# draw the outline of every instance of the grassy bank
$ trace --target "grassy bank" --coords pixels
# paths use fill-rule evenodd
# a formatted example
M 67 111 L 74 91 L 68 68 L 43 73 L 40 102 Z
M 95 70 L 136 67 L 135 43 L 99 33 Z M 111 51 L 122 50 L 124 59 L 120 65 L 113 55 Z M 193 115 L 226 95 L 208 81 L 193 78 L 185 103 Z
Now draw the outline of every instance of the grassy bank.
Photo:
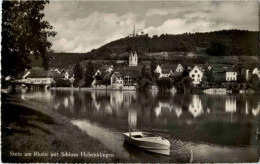
M 102 144 L 96 139 L 92 138 L 70 123 L 68 119 L 50 110 L 32 103 L 21 100 L 17 98 L 11 97 L 5 94 L 1 94 L 2 104 L 2 119 L 1 123 L 2 127 L 2 162 L 8 163 L 13 162 L 87 162 L 117 162 L 118 158 Z M 51 153 L 58 153 L 58 156 L 51 157 Z M 84 152 L 90 156 L 81 156 L 81 152 Z M 31 153 L 31 156 L 25 156 L 25 153 Z M 97 153 L 103 157 L 94 157 Z

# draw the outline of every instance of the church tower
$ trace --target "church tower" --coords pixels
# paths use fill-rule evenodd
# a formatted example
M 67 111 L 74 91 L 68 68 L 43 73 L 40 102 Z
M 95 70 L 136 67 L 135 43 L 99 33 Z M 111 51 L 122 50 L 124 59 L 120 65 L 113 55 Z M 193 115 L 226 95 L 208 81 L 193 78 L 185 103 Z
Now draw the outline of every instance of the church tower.
M 135 34 L 135 24 L 134 22 L 133 31 L 133 41 L 132 45 L 133 43 L 132 47 L 132 51 L 129 57 L 129 67 L 133 66 L 137 66 L 138 64 L 138 57 L 136 51 L 133 53 L 134 49 L 134 39 L 136 35 Z
M 134 52 L 136 53 L 131 53 L 129 57 L 129 67 L 134 66 L 138 66 L 138 57 L 136 51 Z

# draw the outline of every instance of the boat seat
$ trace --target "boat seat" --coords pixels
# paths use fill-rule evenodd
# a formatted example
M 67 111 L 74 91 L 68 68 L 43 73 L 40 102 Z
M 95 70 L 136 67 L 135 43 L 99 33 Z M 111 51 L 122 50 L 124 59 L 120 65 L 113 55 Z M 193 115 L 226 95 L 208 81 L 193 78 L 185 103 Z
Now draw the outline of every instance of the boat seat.
M 132 135 L 133 138 L 143 138 L 143 136 L 141 135 Z

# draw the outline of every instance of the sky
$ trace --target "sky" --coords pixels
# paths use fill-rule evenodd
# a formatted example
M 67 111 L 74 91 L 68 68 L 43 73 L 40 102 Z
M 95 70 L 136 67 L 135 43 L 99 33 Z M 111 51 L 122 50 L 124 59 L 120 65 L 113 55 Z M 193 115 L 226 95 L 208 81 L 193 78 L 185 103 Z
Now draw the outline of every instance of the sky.
M 137 1 L 109 1 L 105 0 L 101 1 L 65 1 L 51 1 L 44 9 L 45 18 L 54 28 L 57 34 L 54 38 L 49 38 L 55 52 L 88 52 L 114 40 L 123 38 L 133 33 L 134 23 L 136 34 L 142 31 L 150 36 L 165 34 L 174 34 L 216 31 L 226 29 L 237 29 L 255 31 L 259 31 L 258 4 L 258 0 L 244 1 L 191 1 Z

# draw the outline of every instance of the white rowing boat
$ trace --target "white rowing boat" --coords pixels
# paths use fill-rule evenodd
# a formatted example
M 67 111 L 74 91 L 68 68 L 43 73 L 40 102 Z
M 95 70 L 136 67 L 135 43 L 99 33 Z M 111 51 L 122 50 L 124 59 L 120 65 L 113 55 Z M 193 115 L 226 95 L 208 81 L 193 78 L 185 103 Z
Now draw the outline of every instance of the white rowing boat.
M 123 133 L 124 137 L 127 142 L 132 144 L 147 151 L 161 154 L 168 155 L 170 154 L 170 142 L 166 139 L 157 135 L 151 134 L 152 133 L 140 132 L 129 132 L 127 133 Z

